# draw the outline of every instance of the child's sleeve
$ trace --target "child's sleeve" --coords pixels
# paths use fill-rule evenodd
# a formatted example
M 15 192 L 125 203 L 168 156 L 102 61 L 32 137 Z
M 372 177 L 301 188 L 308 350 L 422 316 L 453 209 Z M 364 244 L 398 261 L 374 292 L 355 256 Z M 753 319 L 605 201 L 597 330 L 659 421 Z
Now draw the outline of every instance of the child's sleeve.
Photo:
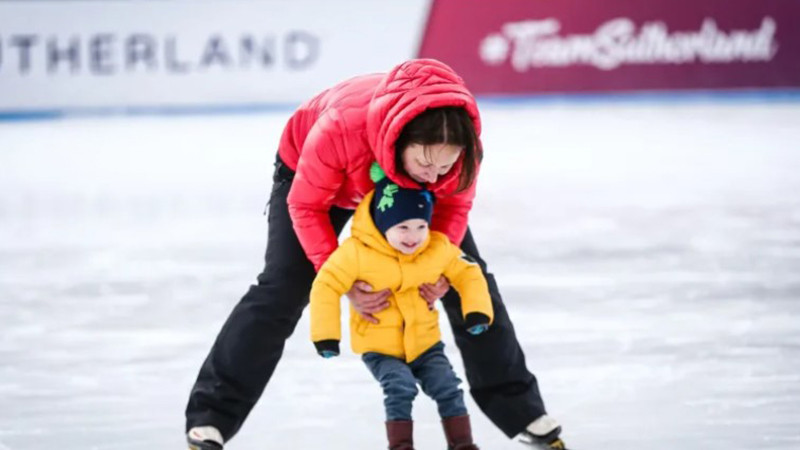
M 310 297 L 311 338 L 319 354 L 324 357 L 335 356 L 339 354 L 339 342 L 341 338 L 341 298 L 352 286 L 356 279 L 358 272 L 358 258 L 356 242 L 350 238 L 335 250 L 322 266 L 316 276 L 311 288 Z
M 458 293 L 461 299 L 462 312 L 467 330 L 472 334 L 479 334 L 487 329 L 493 320 L 493 308 L 487 282 L 478 263 L 470 256 L 466 254 L 459 248 L 448 242 L 448 250 L 452 255 L 451 260 L 444 272 L 445 276 Z

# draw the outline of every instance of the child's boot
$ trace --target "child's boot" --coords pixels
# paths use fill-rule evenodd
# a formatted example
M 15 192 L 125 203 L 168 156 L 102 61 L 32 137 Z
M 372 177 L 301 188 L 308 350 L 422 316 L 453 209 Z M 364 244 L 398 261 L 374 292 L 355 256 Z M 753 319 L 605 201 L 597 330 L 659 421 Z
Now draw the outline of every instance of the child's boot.
M 450 417 L 442 420 L 442 423 L 448 446 L 448 450 L 478 450 L 478 448 L 473 442 L 469 415 L 461 415 L 463 416 Z
M 409 420 L 394 420 L 392 421 L 386 421 L 387 436 L 389 441 L 389 450 L 414 450 L 413 443 L 413 421 Z
M 545 414 L 534 421 L 522 432 L 523 438 L 523 442 L 529 444 L 533 449 L 542 450 L 567 450 L 564 443 L 560 438 L 561 428 L 556 420 Z

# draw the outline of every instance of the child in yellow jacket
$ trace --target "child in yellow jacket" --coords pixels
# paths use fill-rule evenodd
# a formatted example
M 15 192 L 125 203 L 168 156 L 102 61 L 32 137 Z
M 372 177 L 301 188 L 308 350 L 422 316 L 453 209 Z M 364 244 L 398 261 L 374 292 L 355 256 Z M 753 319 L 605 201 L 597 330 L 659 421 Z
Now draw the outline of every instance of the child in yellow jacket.
M 431 193 L 424 190 L 404 189 L 393 183 L 374 164 L 372 174 L 377 188 L 365 197 L 356 210 L 353 218 L 352 233 L 322 266 L 312 286 L 310 296 L 311 336 L 319 354 L 324 357 L 339 355 L 340 327 L 340 300 L 357 279 L 367 282 L 376 290 L 390 289 L 389 307 L 375 314 L 380 323 L 369 323 L 350 306 L 350 331 L 352 350 L 360 355 L 382 387 L 385 395 L 386 423 L 390 449 L 413 449 L 411 408 L 417 392 L 416 379 L 425 393 L 436 400 L 449 446 L 461 450 L 477 449 L 472 440 L 469 421 L 458 379 L 444 353 L 437 313 L 419 294 L 419 286 L 425 283 L 435 283 L 443 274 L 460 294 L 465 323 L 470 334 L 477 335 L 487 330 L 494 316 L 487 283 L 477 263 L 441 233 L 428 231 L 434 202 Z

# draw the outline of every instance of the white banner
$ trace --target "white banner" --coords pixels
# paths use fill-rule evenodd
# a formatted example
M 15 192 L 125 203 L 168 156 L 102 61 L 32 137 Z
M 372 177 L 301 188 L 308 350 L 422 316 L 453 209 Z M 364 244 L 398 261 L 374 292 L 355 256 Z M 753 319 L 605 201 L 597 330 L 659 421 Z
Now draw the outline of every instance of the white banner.
M 386 70 L 417 52 L 430 0 L 342 0 L 204 1 L 198 0 L 144 1 L 0 1 L 0 112 L 100 108 L 161 107 L 203 107 L 297 103 L 320 90 L 353 75 Z

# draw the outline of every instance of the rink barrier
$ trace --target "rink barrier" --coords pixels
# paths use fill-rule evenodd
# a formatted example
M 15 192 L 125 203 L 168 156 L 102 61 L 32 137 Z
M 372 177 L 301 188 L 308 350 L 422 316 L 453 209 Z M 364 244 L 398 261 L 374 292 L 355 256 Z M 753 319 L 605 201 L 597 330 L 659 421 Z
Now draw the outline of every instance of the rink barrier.
M 290 112 L 296 109 L 299 105 L 298 103 L 261 103 L 255 104 L 203 105 L 181 106 L 142 106 L 94 107 L 59 109 L 48 109 L 21 111 L 0 111 L 0 121 L 13 121 L 46 120 L 66 118 L 86 118 L 132 116 L 181 116 L 259 114 L 275 112 Z
M 241 0 L 97 1 L 50 0 L 0 0 L 0 111 L 113 110 L 167 105 L 171 108 L 207 108 L 207 105 L 297 103 L 342 80 L 360 74 L 387 71 L 399 61 L 415 57 L 431 0 L 374 1 L 368 0 L 254 2 Z
M 615 104 L 638 103 L 646 104 L 717 103 L 747 104 L 782 103 L 800 103 L 800 89 L 786 89 L 788 90 L 681 91 L 605 93 L 560 94 L 477 96 L 480 108 L 507 108 L 554 104 Z M 168 117 L 173 116 L 232 115 L 278 113 L 291 113 L 298 107 L 299 103 L 263 103 L 257 104 L 204 105 L 187 107 L 142 106 L 18 111 L 0 111 L 0 122 L 13 122 L 50 120 L 74 118 L 90 118 L 152 116 Z
M 359 0 L 314 3 L 316 15 L 306 14 L 310 1 L 287 2 L 277 9 L 270 2 L 173 0 L 169 2 L 95 2 L 64 0 L 0 1 L 0 121 L 45 120 L 68 117 L 246 114 L 293 110 L 301 101 L 351 75 L 384 70 L 413 56 L 438 57 L 455 68 L 484 105 L 602 102 L 797 102 L 800 85 L 800 26 L 800 1 L 770 0 L 701 0 L 682 2 L 671 0 L 606 0 L 499 0 L 491 4 L 453 0 L 421 0 L 378 2 Z M 632 52 L 617 62 L 593 58 L 591 40 L 612 29 L 621 30 L 650 52 Z M 658 58 L 689 58 L 653 50 L 655 44 L 683 40 L 719 42 L 709 48 L 691 47 L 693 61 L 658 62 Z M 515 72 L 512 66 L 520 42 L 528 46 L 516 63 L 524 72 Z M 547 52 L 537 46 L 546 44 L 567 53 Z M 378 28 L 382 39 L 364 39 Z M 373 19 L 391 15 L 390 25 Z M 736 62 L 721 64 L 727 52 Z M 81 21 L 64 21 L 69 15 L 83 17 Z M 525 41 L 518 35 L 525 32 L 536 36 Z M 214 16 L 213 29 L 203 17 Z M 351 9 L 358 8 L 360 14 L 352 18 Z M 693 60 L 709 58 L 708 65 Z
M 704 0 L 686 1 L 664 0 L 562 0 L 499 0 L 491 4 L 453 0 L 434 0 L 419 55 L 443 60 L 456 70 L 475 94 L 589 93 L 600 92 L 732 89 L 800 89 L 800 1 L 772 0 Z

